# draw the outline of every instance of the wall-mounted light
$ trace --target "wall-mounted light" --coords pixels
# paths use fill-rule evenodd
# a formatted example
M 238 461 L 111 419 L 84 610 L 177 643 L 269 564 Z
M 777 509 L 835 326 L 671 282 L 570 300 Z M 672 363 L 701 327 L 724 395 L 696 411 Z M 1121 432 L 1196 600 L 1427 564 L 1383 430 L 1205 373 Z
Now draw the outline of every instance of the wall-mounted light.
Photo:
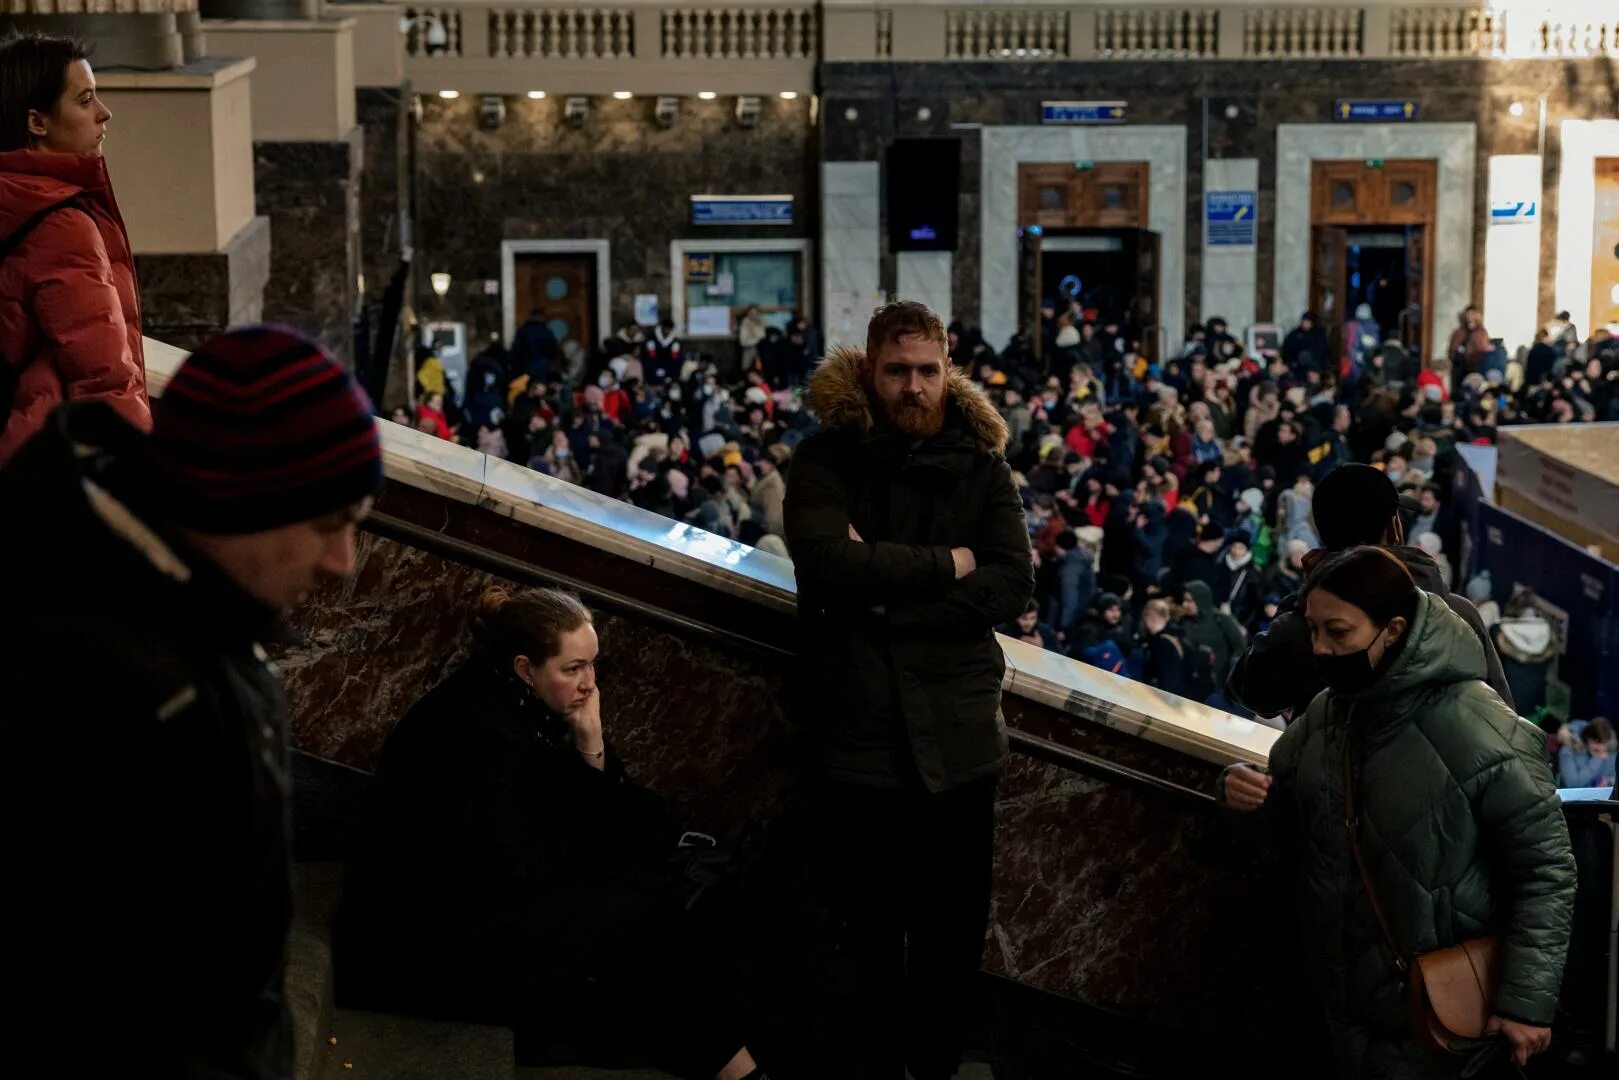
M 630 100 L 634 96 L 632 92 L 624 90 L 612 91 L 612 96 L 617 100 Z
M 679 117 L 679 98 L 671 95 L 660 95 L 656 100 L 654 111 L 655 122 L 662 128 L 671 128 Z
M 532 100 L 543 100 L 546 96 L 546 92 L 542 90 L 532 90 L 527 92 L 527 97 Z
M 1516 118 L 1524 116 L 1525 107 L 1521 101 L 1513 101 L 1508 108 L 1510 115 Z
M 460 95 L 459 91 L 451 89 L 447 89 L 438 91 L 438 95 L 441 99 L 448 100 L 453 100 L 458 99 Z
M 844 114 L 845 120 L 851 122 L 857 121 L 859 117 L 859 111 L 856 107 L 850 106 L 845 109 Z
M 930 107 L 926 106 L 920 106 L 915 113 L 918 122 L 926 122 L 932 119 L 932 112 Z
M 697 92 L 697 96 L 700 100 L 709 101 L 714 100 L 717 96 L 716 92 L 709 90 L 706 90 Z
M 587 121 L 590 113 L 590 98 L 582 96 L 571 96 L 565 99 L 564 108 L 564 118 L 571 126 L 580 127 Z
M 736 122 L 740 127 L 754 127 L 757 123 L 761 108 L 761 97 L 752 95 L 746 95 L 737 97 L 734 114 Z
M 784 90 L 779 93 L 779 97 L 783 100 L 790 101 L 795 100 L 798 96 L 797 91 L 789 90 Z
M 430 275 L 431 286 L 435 294 L 441 298 L 445 297 L 450 289 L 452 280 L 451 274 L 443 272 L 435 272 Z

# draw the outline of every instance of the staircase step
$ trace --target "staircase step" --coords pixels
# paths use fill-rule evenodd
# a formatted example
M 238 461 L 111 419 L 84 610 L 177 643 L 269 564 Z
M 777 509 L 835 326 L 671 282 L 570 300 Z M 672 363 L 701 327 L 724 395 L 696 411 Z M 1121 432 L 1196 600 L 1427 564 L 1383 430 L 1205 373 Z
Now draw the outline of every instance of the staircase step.
M 326 1045 L 325 1080 L 514 1080 L 514 1039 L 510 1029 L 344 1009 L 334 1009 L 328 1035 L 337 1041 Z
M 539 1066 L 518 1068 L 515 1080 L 679 1080 L 677 1075 L 654 1069 L 609 1069 L 579 1066 Z

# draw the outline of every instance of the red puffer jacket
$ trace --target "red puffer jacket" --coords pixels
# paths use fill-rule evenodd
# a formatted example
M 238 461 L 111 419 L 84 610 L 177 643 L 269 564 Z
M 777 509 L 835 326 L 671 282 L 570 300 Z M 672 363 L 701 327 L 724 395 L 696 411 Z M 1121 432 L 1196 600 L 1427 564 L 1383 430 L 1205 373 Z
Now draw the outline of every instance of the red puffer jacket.
M 146 390 L 138 295 L 130 246 L 102 157 L 23 150 L 0 153 L 0 248 L 8 249 L 0 266 L 0 361 L 20 369 L 11 415 L 0 435 L 0 466 L 39 429 L 63 398 L 105 400 L 138 429 L 149 430 L 151 422 Z

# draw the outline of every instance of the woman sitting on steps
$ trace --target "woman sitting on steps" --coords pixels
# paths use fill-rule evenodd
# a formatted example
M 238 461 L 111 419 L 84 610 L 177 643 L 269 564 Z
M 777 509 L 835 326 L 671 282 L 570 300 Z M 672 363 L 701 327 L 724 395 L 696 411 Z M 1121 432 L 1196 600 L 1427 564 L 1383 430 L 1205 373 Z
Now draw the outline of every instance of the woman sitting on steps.
M 707 943 L 679 894 L 670 865 L 676 834 L 657 798 L 630 780 L 603 735 L 601 693 L 596 681 L 598 642 L 591 614 L 573 595 L 553 590 L 507 591 L 494 587 L 482 596 L 473 623 L 475 650 L 471 658 L 412 707 L 389 736 L 380 759 L 367 826 L 351 862 L 334 944 L 339 1003 L 349 1006 L 512 1026 L 520 1048 L 544 1046 L 543 1056 L 593 1064 L 623 1064 L 625 1056 L 643 1056 L 693 1078 L 764 1080 L 739 1031 L 734 992 L 720 981 L 724 952 Z

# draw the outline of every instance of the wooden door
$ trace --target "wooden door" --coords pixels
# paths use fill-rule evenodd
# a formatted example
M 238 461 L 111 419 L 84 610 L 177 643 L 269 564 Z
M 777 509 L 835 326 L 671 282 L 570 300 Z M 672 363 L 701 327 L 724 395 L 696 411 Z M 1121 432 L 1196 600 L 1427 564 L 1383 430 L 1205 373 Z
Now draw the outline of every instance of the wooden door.
M 1319 224 L 1312 230 L 1312 252 L 1310 304 L 1335 351 L 1345 317 L 1344 307 L 1347 294 L 1347 260 L 1348 234 L 1345 228 Z
M 1437 202 L 1437 162 L 1433 160 L 1392 160 L 1381 162 L 1351 161 L 1318 161 L 1312 165 L 1312 224 L 1353 225 L 1425 224 L 1434 221 Z
M 1066 163 L 1032 163 L 1019 165 L 1019 224 L 1056 228 L 1102 228 L 1139 229 L 1147 227 L 1150 204 L 1150 166 L 1147 162 Z
M 1043 359 L 1043 334 L 1041 309 L 1043 272 L 1042 259 L 1042 236 L 1038 229 L 1020 228 L 1019 253 L 1019 326 L 1028 339 L 1036 359 Z
M 1142 229 L 1135 233 L 1136 253 L 1136 279 L 1132 317 L 1140 332 L 1144 350 L 1149 359 L 1161 359 L 1165 352 L 1161 339 L 1162 321 L 1160 313 L 1159 284 L 1160 237 L 1157 233 Z
M 1579 328 L 1588 335 L 1594 329 L 1619 321 L 1619 158 L 1600 158 L 1595 162 L 1595 207 L 1593 235 L 1591 312 L 1589 326 Z
M 607 329 L 595 327 L 596 303 L 596 261 L 593 253 L 518 256 L 515 266 L 515 298 L 516 322 L 520 326 L 534 309 L 540 311 L 562 344 L 575 340 L 588 356 L 598 345 Z
M 1082 212 L 1078 204 L 1080 192 L 1073 183 L 1074 169 L 1070 163 L 1039 163 L 1020 165 L 1019 170 L 1019 226 L 1037 225 L 1046 228 L 1058 228 L 1069 227 L 1072 220 Z

